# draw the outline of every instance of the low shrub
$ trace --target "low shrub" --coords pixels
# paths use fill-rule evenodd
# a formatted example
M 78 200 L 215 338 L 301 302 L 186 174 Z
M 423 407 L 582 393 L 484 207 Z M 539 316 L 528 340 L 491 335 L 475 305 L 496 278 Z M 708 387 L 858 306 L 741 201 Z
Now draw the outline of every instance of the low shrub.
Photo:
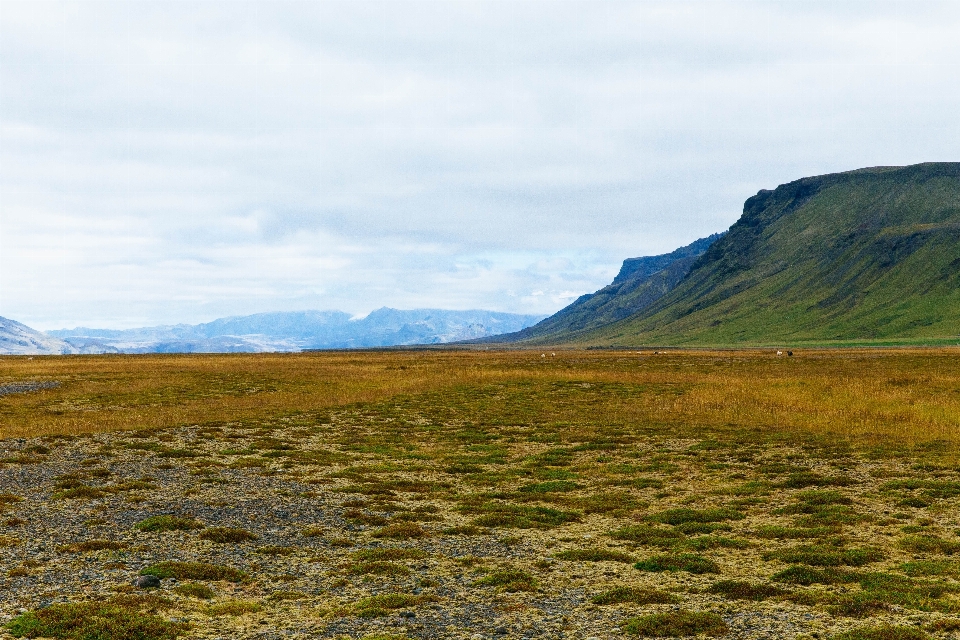
M 782 589 L 772 585 L 751 583 L 745 581 L 725 580 L 714 583 L 708 590 L 709 593 L 718 594 L 730 599 L 737 600 L 746 600 L 761 601 L 768 598 L 782 595 L 787 593 Z
M 177 585 L 173 590 L 180 595 L 202 599 L 211 599 L 215 596 L 215 592 L 209 587 L 201 583 L 191 582 L 186 582 Z
M 186 624 L 170 622 L 137 606 L 138 601 L 128 598 L 116 597 L 106 601 L 56 604 L 19 615 L 6 625 L 7 631 L 16 638 L 59 638 L 67 640 L 127 639 L 160 640 L 172 640 L 187 632 Z
M 676 530 L 659 528 L 646 525 L 629 525 L 611 532 L 607 535 L 615 539 L 630 541 L 645 545 L 668 549 L 676 546 L 684 541 L 684 535 Z
M 788 563 L 804 564 L 814 566 L 852 566 L 857 567 L 883 560 L 886 555 L 878 549 L 868 547 L 844 549 L 826 545 L 802 545 L 766 553 L 762 556 L 764 560 L 777 560 Z
M 172 515 L 159 515 L 148 517 L 142 520 L 134 526 L 135 529 L 146 532 L 159 532 L 179 530 L 181 531 L 199 529 L 205 528 L 202 523 L 191 517 L 184 517 Z
M 498 587 L 507 592 L 536 591 L 537 587 L 537 580 L 530 574 L 522 570 L 514 569 L 496 571 L 479 580 L 475 584 L 483 586 L 493 586 Z
M 898 546 L 907 551 L 914 553 L 928 553 L 946 555 L 952 555 L 960 550 L 960 541 L 947 540 L 933 535 L 909 535 L 901 538 L 898 542 Z
M 682 571 L 694 574 L 719 573 L 719 566 L 712 560 L 696 554 L 680 554 L 676 555 L 660 555 L 638 562 L 633 566 L 638 570 L 651 572 Z
M 814 584 L 837 584 L 855 582 L 859 574 L 842 569 L 829 568 L 817 569 L 807 566 L 792 566 L 773 575 L 771 579 L 775 581 L 806 586 Z
M 929 636 L 919 629 L 912 627 L 882 625 L 884 626 L 865 627 L 848 631 L 837 635 L 831 636 L 831 640 L 929 640 Z
M 354 606 L 355 615 L 366 618 L 387 615 L 393 610 L 415 606 L 427 602 L 439 600 L 436 596 L 426 595 L 418 595 L 402 593 L 392 593 L 366 597 L 358 601 Z
M 745 518 L 744 514 L 736 510 L 723 508 L 700 510 L 685 508 L 676 508 L 647 516 L 646 520 L 675 526 L 687 523 L 709 523 L 733 520 L 741 520 Z
M 719 615 L 712 613 L 680 610 L 670 612 L 646 615 L 629 619 L 623 625 L 623 629 L 626 634 L 641 637 L 679 637 L 700 635 L 711 636 L 722 636 L 729 632 L 728 626 Z
M 61 552 L 76 553 L 80 553 L 104 550 L 117 550 L 126 548 L 127 545 L 119 542 L 106 540 L 87 540 L 57 547 L 57 551 Z
M 657 604 L 675 604 L 680 601 L 676 596 L 659 590 L 627 586 L 622 586 L 609 589 L 591 598 L 592 604 L 605 605 L 627 603 L 640 605 Z
M 246 573 L 233 568 L 201 562 L 189 562 L 165 561 L 147 567 L 140 571 L 140 575 L 153 575 L 161 579 L 172 578 L 179 580 L 202 580 L 240 582 L 246 577 Z

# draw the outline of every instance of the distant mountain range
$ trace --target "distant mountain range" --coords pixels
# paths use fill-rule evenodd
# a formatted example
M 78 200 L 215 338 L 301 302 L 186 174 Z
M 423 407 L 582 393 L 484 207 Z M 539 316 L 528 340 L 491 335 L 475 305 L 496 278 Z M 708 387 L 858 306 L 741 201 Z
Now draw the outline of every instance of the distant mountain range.
M 668 255 L 628 260 L 612 284 L 579 300 L 536 325 L 516 333 L 487 340 L 531 345 L 560 344 L 583 346 L 945 343 L 958 343 L 960 334 L 960 163 L 928 163 L 904 167 L 877 167 L 801 179 L 764 191 L 746 200 L 742 216 L 724 235 L 707 237 Z
M 336 349 L 446 343 L 517 331 L 538 322 L 543 316 L 511 314 L 480 310 L 456 311 L 433 309 L 399 310 L 383 307 L 360 319 L 352 319 L 350 315 L 339 311 L 311 311 L 266 313 L 217 319 L 212 322 L 194 325 L 181 324 L 122 330 L 80 328 L 49 331 L 46 338 L 56 353 L 200 353 L 294 351 L 309 349 Z
M 7 355 L 67 354 L 77 352 L 74 348 L 64 341 L 40 332 L 18 322 L 0 316 L 0 354 Z
M 878 167 L 799 179 L 770 190 L 762 190 L 745 202 L 742 216 L 728 231 L 709 236 L 665 255 L 627 259 L 613 283 L 546 318 L 483 311 L 399 310 L 382 308 L 357 321 L 339 311 L 274 313 L 220 319 L 206 324 L 165 326 L 126 330 L 71 329 L 41 334 L 21 324 L 0 318 L 0 353 L 48 353 L 294 351 L 305 349 L 373 347 L 470 341 L 524 346 L 555 345 L 590 346 L 689 345 L 703 346 L 936 343 L 960 343 L 960 163 L 927 163 L 904 167 Z

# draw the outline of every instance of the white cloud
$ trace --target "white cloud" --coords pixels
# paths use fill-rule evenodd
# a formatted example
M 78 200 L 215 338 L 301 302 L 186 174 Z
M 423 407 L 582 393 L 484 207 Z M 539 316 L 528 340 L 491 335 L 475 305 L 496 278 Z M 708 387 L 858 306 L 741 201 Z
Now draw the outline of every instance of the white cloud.
M 751 193 L 801 176 L 873 165 L 956 159 L 960 5 L 950 2 L 582 1 L 350 1 L 45 2 L 0 0 L 0 313 L 43 328 L 80 324 L 110 326 L 201 320 L 227 314 L 291 308 L 340 308 L 358 314 L 382 305 L 472 307 L 545 313 L 609 282 L 623 258 L 666 251 L 730 225 Z

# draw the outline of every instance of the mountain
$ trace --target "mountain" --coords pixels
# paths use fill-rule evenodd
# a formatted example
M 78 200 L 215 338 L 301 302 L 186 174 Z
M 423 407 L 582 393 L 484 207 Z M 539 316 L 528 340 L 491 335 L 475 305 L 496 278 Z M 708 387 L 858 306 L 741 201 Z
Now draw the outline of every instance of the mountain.
M 611 284 L 592 294 L 583 295 L 567 307 L 533 326 L 507 336 L 498 336 L 487 341 L 534 341 L 538 343 L 548 343 L 552 341 L 567 341 L 578 334 L 607 325 L 642 312 L 676 287 L 688 273 L 696 260 L 716 241 L 724 234 L 719 233 L 701 239 L 667 254 L 625 260 L 620 271 Z
M 697 259 L 677 287 L 638 313 L 584 333 L 566 335 L 569 342 L 597 345 L 714 345 L 862 343 L 956 341 L 960 330 L 960 163 L 928 163 L 903 167 L 877 167 L 800 179 L 759 193 L 746 201 L 741 218 Z
M 438 344 L 473 339 L 500 333 L 514 332 L 537 322 L 542 316 L 521 315 L 480 310 L 454 311 L 433 309 L 401 310 L 381 308 L 360 319 L 353 319 L 348 314 L 338 311 L 277 312 L 224 318 L 197 325 L 170 325 L 123 330 L 81 328 L 50 331 L 50 335 L 61 338 L 78 352 L 87 353 L 259 352 L 429 344 Z
M 0 355 L 47 355 L 77 353 L 75 349 L 65 341 L 46 335 L 18 322 L 0 316 Z

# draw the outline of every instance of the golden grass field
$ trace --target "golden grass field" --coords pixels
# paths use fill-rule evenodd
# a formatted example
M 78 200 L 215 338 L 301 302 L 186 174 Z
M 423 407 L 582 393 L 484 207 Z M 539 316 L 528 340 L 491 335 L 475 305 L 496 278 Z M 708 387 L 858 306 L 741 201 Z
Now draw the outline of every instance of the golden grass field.
M 626 400 L 604 398 L 602 409 L 617 421 L 674 424 L 707 428 L 738 428 L 821 434 L 903 444 L 960 440 L 960 348 L 942 349 L 809 350 L 778 358 L 772 350 L 734 351 L 668 351 L 656 356 L 652 351 L 387 351 L 286 354 L 89 356 L 0 358 L 0 383 L 27 380 L 58 380 L 60 388 L 0 399 L 0 437 L 32 437 L 51 434 L 77 434 L 265 418 L 447 389 L 500 382 L 542 383 L 572 381 L 648 386 L 651 391 Z
M 0 357 L 0 385 L 57 381 L 58 387 L 0 397 L 0 638 L 51 637 L 66 640 L 171 640 L 175 638 L 428 640 L 597 639 L 700 636 L 755 639 L 914 640 L 958 638 L 960 623 L 960 349 L 800 350 L 777 357 L 775 351 L 532 351 L 410 350 L 289 354 Z M 133 586 L 138 576 L 160 578 L 159 588 Z

